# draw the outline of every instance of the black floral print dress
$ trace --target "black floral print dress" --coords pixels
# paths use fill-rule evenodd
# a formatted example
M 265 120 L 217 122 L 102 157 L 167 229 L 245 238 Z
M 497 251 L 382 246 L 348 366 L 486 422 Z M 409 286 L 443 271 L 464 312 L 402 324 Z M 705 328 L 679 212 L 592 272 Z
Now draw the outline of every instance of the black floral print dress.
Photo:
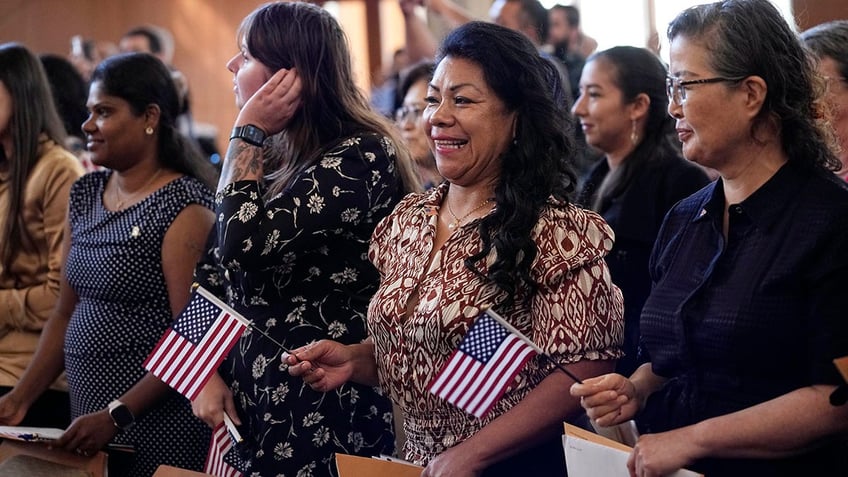
M 216 197 L 217 220 L 206 259 L 196 268 L 198 282 L 221 297 L 253 323 L 218 370 L 232 388 L 250 450 L 251 463 L 245 475 L 298 477 L 336 475 L 333 454 L 339 452 L 366 456 L 394 452 L 391 405 L 378 389 L 349 383 L 330 393 L 315 392 L 299 378 L 291 378 L 282 359 L 285 353 L 271 338 L 288 350 L 325 338 L 345 343 L 358 343 L 367 337 L 365 317 L 369 301 L 380 279 L 367 257 L 368 242 L 377 222 L 391 212 L 403 193 L 396 167 L 394 146 L 388 138 L 374 134 L 363 134 L 344 139 L 328 149 L 317 163 L 304 171 L 281 194 L 265 201 L 262 187 L 257 181 L 240 181 L 227 185 Z

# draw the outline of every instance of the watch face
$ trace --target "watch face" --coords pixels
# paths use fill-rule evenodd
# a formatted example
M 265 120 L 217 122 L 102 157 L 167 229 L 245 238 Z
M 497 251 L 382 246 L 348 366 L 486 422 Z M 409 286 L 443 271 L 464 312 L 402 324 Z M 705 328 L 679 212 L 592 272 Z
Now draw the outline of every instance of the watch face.
M 125 405 L 119 405 L 110 410 L 110 414 L 115 423 L 119 428 L 123 429 L 129 426 L 134 422 L 134 418 L 132 414 L 129 410 Z

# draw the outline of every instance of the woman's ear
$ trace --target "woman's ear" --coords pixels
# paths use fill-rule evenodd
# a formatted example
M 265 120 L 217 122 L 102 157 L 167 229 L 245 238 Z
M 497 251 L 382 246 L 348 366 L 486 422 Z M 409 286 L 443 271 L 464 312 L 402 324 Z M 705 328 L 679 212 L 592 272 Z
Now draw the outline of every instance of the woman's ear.
M 764 79 L 759 76 L 753 75 L 744 79 L 740 86 L 745 94 L 745 105 L 749 113 L 749 117 L 753 118 L 757 116 L 760 112 L 767 96 L 768 86 Z
M 631 121 L 635 121 L 647 116 L 650 106 L 650 97 L 645 93 L 639 93 L 636 97 L 630 104 L 630 115 L 629 117 Z
M 161 111 L 158 105 L 151 103 L 146 108 L 144 112 L 145 122 L 145 126 L 157 129 L 160 119 Z

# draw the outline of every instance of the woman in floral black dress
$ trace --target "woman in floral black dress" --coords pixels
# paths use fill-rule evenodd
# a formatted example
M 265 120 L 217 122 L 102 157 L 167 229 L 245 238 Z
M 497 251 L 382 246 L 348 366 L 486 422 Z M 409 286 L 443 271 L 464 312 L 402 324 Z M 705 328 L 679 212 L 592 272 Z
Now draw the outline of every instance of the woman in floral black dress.
M 392 452 L 394 445 L 390 404 L 374 387 L 351 385 L 329 393 L 318 393 L 288 375 L 281 348 L 269 336 L 289 350 L 326 337 L 353 344 L 366 338 L 365 317 L 368 301 L 378 285 L 379 275 L 367 259 L 368 240 L 377 222 L 389 213 L 414 181 L 407 156 L 390 125 L 368 108 L 366 99 L 354 85 L 346 39 L 337 22 L 323 9 L 306 3 L 272 3 L 259 8 L 245 19 L 239 33 L 240 52 L 226 65 L 234 75 L 236 102 L 240 109 L 224 164 L 216 202 L 217 221 L 206 258 L 196 269 L 199 284 L 210 289 L 253 322 L 255 328 L 248 330 L 194 403 L 195 413 L 212 426 L 221 422 L 225 411 L 239 423 L 250 448 L 246 475 L 334 475 L 334 452 L 367 455 Z

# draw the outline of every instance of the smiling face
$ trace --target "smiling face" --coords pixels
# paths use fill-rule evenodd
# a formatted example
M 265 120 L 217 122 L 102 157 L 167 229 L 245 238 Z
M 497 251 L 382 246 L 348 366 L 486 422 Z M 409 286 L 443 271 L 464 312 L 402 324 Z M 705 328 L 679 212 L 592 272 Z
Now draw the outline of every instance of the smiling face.
M 427 94 L 428 83 L 426 78 L 422 78 L 411 85 L 403 99 L 402 108 L 411 111 L 419 111 L 419 114 L 407 113 L 401 118 L 397 118 L 396 122 L 401 131 L 401 135 L 405 142 L 416 163 L 427 166 L 431 164 L 432 160 L 425 129 L 426 125 L 422 119 L 422 113 L 426 106 L 424 99 Z
M 81 127 L 86 136 L 87 144 L 91 159 L 94 164 L 115 169 L 121 169 L 135 163 L 140 154 L 156 147 L 154 136 L 146 135 L 145 130 L 148 126 L 156 127 L 155 121 L 151 121 L 145 114 L 135 114 L 127 101 L 119 97 L 107 94 L 100 81 L 91 84 L 87 105 L 90 115 Z
M 581 75 L 580 86 L 580 94 L 572 109 L 572 113 L 578 118 L 588 144 L 608 154 L 617 154 L 632 149 L 631 135 L 633 127 L 633 104 L 626 103 L 622 92 L 615 82 L 616 71 L 610 62 L 601 57 L 586 64 Z
M 689 160 L 721 172 L 724 165 L 735 157 L 741 145 L 750 143 L 753 119 L 746 107 L 747 98 L 743 87 L 736 83 L 728 82 L 686 85 L 686 99 L 682 106 L 669 101 L 669 112 L 676 121 L 675 127 L 682 145 L 683 154 Z M 719 76 L 709 66 L 709 51 L 697 42 L 678 35 L 670 44 L 670 75 L 682 81 L 704 79 Z
M 513 139 L 516 113 L 508 111 L 505 105 L 485 81 L 483 71 L 476 63 L 462 58 L 445 57 L 437 66 L 428 88 L 424 116 L 428 139 L 441 175 L 453 183 L 466 186 L 482 183 L 495 183 L 500 173 L 502 156 Z
M 240 53 L 238 53 L 229 60 L 226 66 L 229 71 L 233 73 L 234 90 L 237 108 L 241 109 L 244 105 L 261 86 L 271 77 L 272 73 L 268 67 L 250 54 L 244 41 L 242 41 Z

